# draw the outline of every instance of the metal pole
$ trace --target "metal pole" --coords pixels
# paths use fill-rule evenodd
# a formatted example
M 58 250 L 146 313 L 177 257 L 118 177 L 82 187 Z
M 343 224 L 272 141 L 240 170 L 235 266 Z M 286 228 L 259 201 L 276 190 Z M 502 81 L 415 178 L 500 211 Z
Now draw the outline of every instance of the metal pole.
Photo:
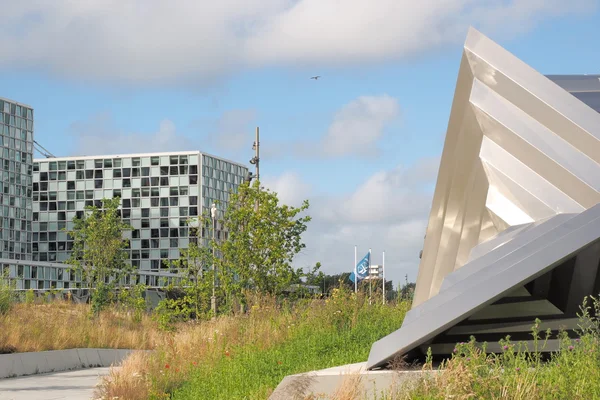
M 257 181 L 260 181 L 259 167 L 260 155 L 259 149 L 260 145 L 259 136 L 259 127 L 256 127 L 256 148 L 255 152 L 256 160 L 256 177 Z
M 372 283 L 371 264 L 371 248 L 369 248 L 369 260 L 368 267 L 369 285 L 369 304 L 371 304 L 372 294 Z
M 217 313 L 216 289 L 216 274 L 215 251 L 215 246 L 214 248 L 215 243 L 216 219 L 216 213 L 215 206 L 213 203 L 213 208 L 211 208 L 212 220 L 213 229 L 212 236 L 213 241 L 212 245 L 213 267 L 213 282 L 211 302 L 211 308 L 213 315 L 213 319 L 216 319 Z
M 355 245 L 354 270 L 355 281 L 354 279 L 355 287 L 355 294 L 357 291 L 357 284 L 358 280 L 357 271 L 357 246 Z
M 386 284 L 385 277 L 385 251 L 383 251 L 382 266 L 383 284 L 383 303 L 385 306 L 386 302 L 386 297 L 385 293 L 386 287 L 385 289 Z
M 260 160 L 259 156 L 260 156 L 259 146 L 260 148 L 259 133 L 259 127 L 256 127 L 255 148 L 255 164 L 256 180 L 258 185 L 258 189 L 260 192 L 260 174 L 259 176 L 260 171 L 259 164 Z M 255 212 L 258 212 L 259 204 L 258 198 L 255 203 Z

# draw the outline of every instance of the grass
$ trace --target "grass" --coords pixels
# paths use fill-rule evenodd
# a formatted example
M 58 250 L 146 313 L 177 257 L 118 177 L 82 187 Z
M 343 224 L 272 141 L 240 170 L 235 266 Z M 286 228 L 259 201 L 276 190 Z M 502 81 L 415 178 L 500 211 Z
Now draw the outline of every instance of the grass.
M 569 338 L 565 332 L 559 333 L 559 349 L 551 354 L 549 359 L 543 360 L 542 351 L 551 335 L 538 332 L 539 319 L 532 328 L 533 348 L 528 348 L 524 342 L 513 343 L 507 338 L 499 342 L 504 350 L 501 354 L 485 354 L 485 345 L 477 344 L 474 337 L 469 343 L 458 343 L 452 358 L 442 364 L 438 372 L 423 377 L 409 387 L 397 385 L 397 389 L 384 394 L 378 400 L 431 400 L 454 399 L 458 400 L 475 399 L 573 399 L 577 400 L 600 399 L 600 322 L 596 316 L 600 314 L 600 303 L 592 298 L 594 312 L 590 313 L 591 308 L 586 301 L 582 308 L 579 337 L 575 339 Z M 358 382 L 354 382 L 354 390 L 345 382 L 345 391 L 353 394 L 343 397 L 344 400 L 363 399 Z M 431 370 L 432 366 L 429 361 L 422 369 Z
M 418 400 L 465 399 L 574 399 L 579 400 L 600 399 L 600 371 L 599 342 L 597 334 L 585 333 L 580 340 L 574 341 L 563 336 L 560 350 L 552 354 L 551 359 L 543 363 L 539 358 L 540 353 L 530 352 L 521 345 L 507 343 L 508 348 L 504 353 L 497 355 L 487 355 L 473 342 L 457 346 L 457 354 L 442 366 L 443 370 L 427 378 L 421 379 L 413 389 L 408 391 L 400 386 L 398 390 L 382 396 L 380 400 L 397 400 L 414 399 Z
M 49 304 L 29 304 L 19 303 L 12 305 L 7 312 L 0 314 L 0 353 L 23 352 L 54 350 L 73 348 L 113 348 L 136 349 L 154 349 L 162 340 L 164 334 L 151 319 L 150 316 L 144 315 L 140 321 L 134 321 L 128 314 L 112 309 L 102 313 L 96 318 L 90 318 L 89 305 L 78 305 L 62 301 L 56 301 Z
M 162 331 L 149 315 L 138 320 L 115 307 L 91 319 L 89 306 L 72 304 L 59 301 L 49 304 L 16 304 L 0 316 L 0 344 L 12 351 L 32 351 L 86 347 L 155 349 L 154 353 L 135 353 L 126 359 L 120 368 L 112 370 L 97 388 L 97 397 L 105 399 L 266 399 L 285 376 L 365 360 L 373 342 L 398 327 L 410 305 L 406 301 L 390 305 L 370 304 L 364 298 L 339 289 L 328 301 L 306 300 L 294 304 L 278 303 L 275 299 L 259 296 L 252 299 L 250 312 L 244 315 L 224 316 L 214 321 L 180 323 L 173 332 Z M 501 342 L 503 353 L 490 356 L 474 341 L 457 345 L 453 357 L 443 364 L 439 372 L 412 383 L 410 388 L 397 385 L 397 389 L 384 394 L 377 400 L 493 399 L 600 399 L 600 322 L 595 315 L 600 315 L 600 303 L 593 299 L 593 307 L 584 304 L 581 320 L 581 336 L 575 340 L 560 334 L 560 349 L 544 362 L 539 351 L 545 344 L 546 336 L 533 327 L 535 342 L 533 350 L 507 339 Z M 359 377 L 348 376 L 330 400 L 364 400 Z M 425 363 L 424 369 L 431 369 L 431 364 Z
M 167 398 L 180 399 L 266 399 L 285 376 L 298 373 L 366 360 L 372 342 L 398 328 L 409 306 L 407 302 L 385 306 L 379 304 L 369 305 L 363 297 L 356 298 L 354 294 L 339 290 L 327 301 L 307 301 L 293 306 L 277 305 L 273 299 L 257 298 L 248 315 L 220 318 L 216 321 L 182 326 L 150 355 L 139 354 L 126 360 L 121 370 L 113 370 L 100 386 L 98 392 L 99 397 L 129 399 Z

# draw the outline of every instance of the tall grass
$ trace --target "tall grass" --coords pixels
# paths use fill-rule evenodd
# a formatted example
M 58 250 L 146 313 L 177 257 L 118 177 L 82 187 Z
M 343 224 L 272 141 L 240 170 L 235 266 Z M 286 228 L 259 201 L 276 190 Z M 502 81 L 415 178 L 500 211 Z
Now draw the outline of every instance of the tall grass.
M 431 400 L 454 399 L 458 400 L 475 399 L 538 399 L 542 400 L 559 399 L 579 400 L 600 399 L 600 320 L 595 316 L 600 315 L 600 304 L 596 299 L 592 299 L 592 306 L 586 301 L 583 305 L 580 321 L 579 338 L 575 339 L 571 338 L 564 332 L 559 333 L 558 338 L 560 344 L 559 349 L 551 354 L 549 360 L 542 360 L 542 351 L 550 337 L 548 332 L 544 334 L 538 331 L 539 319 L 532 328 L 533 348 L 528 348 L 524 342 L 512 343 L 509 338 L 500 341 L 503 350 L 502 354 L 485 354 L 485 345 L 476 344 L 474 337 L 469 343 L 458 343 L 451 359 L 441 365 L 438 373 L 424 375 L 419 381 L 410 383 L 410 387 L 397 385 L 397 389 L 388 392 L 376 400 Z M 353 395 L 344 397 L 345 400 L 358 400 L 363 398 L 355 382 Z M 433 365 L 429 362 L 424 366 L 424 370 L 431 370 Z M 345 384 L 346 393 L 351 389 Z
M 337 289 L 328 301 L 305 301 L 293 305 L 276 303 L 274 299 L 261 297 L 255 299 L 248 315 L 220 318 L 216 321 L 182 326 L 158 346 L 156 353 L 145 355 L 138 354 L 125 360 L 121 369 L 112 371 L 99 387 L 98 395 L 103 398 L 142 399 L 154 398 L 197 399 L 266 399 L 283 378 L 287 375 L 349 363 L 363 361 L 367 358 L 371 343 L 399 327 L 409 306 L 407 302 L 384 306 L 380 304 L 369 305 L 365 298 Z
M 0 315 L 0 352 L 21 352 L 55 350 L 71 348 L 115 348 L 138 349 L 153 349 L 165 334 L 159 330 L 156 324 L 146 315 L 139 321 L 134 321 L 131 316 L 113 309 L 107 311 L 94 318 L 90 318 L 90 309 L 88 305 L 78 305 L 64 301 L 56 301 L 49 304 L 29 304 L 19 303 L 15 304 L 5 313 Z

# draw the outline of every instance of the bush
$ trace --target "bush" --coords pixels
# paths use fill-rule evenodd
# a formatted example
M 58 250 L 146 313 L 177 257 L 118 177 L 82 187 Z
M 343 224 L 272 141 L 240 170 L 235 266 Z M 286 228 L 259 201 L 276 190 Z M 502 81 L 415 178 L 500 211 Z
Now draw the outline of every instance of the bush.
M 119 295 L 119 302 L 124 311 L 131 314 L 133 322 L 139 323 L 142 319 L 147 309 L 147 303 L 144 294 L 147 286 L 139 284 L 131 288 L 122 290 Z
M 4 275 L 0 275 L 0 315 L 8 313 L 11 309 L 16 299 L 14 288 L 14 282 L 10 281 L 7 275 L 3 274 Z
M 30 289 L 26 291 L 25 296 L 25 303 L 28 304 L 34 304 L 35 300 L 35 294 L 33 290 L 34 289 Z
M 94 316 L 97 316 L 102 311 L 109 305 L 110 305 L 113 299 L 113 292 L 110 286 L 103 283 L 98 283 L 97 287 L 92 290 L 90 302 L 91 306 L 91 311 Z

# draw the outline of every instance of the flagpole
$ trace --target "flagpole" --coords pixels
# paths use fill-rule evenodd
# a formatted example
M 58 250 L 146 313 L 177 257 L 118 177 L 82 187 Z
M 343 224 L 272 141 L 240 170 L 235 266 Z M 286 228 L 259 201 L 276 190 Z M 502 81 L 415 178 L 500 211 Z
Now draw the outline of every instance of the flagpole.
M 354 265 L 354 274 L 355 294 L 357 291 L 357 283 L 358 279 L 357 272 L 357 247 L 355 244 Z
M 369 255 L 368 268 L 369 286 L 369 304 L 371 304 L 372 290 L 372 284 L 371 265 L 371 248 L 369 248 Z
M 382 265 L 383 283 L 383 302 L 384 306 L 386 304 L 385 287 L 386 284 L 385 279 L 385 251 L 383 251 Z

